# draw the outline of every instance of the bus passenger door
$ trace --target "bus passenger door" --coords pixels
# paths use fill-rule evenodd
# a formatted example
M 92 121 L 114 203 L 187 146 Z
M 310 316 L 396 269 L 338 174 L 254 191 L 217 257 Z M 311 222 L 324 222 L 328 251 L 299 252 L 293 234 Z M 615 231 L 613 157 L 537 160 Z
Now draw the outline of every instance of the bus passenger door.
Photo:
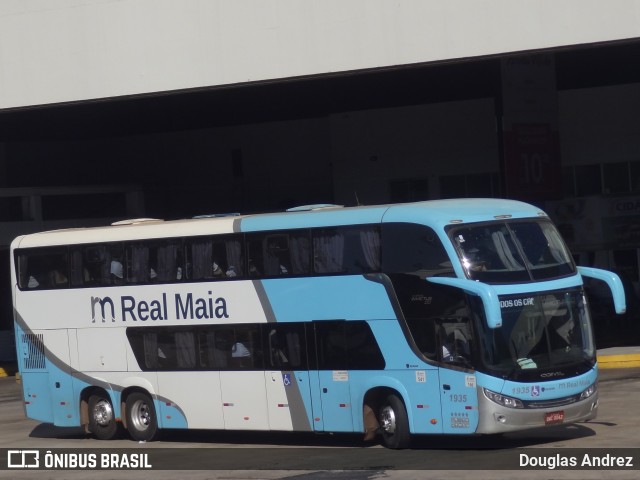
M 468 371 L 462 371 L 445 368 L 440 369 L 441 402 L 443 433 L 449 433 L 453 434 L 462 433 L 475 433 L 478 423 L 478 404 L 475 373 Z
M 311 376 L 317 378 L 317 390 L 311 394 L 316 400 L 313 404 L 313 413 L 315 430 L 331 432 L 353 432 L 352 412 L 353 408 L 351 403 L 349 371 L 347 367 L 347 354 L 346 321 L 321 321 L 314 322 L 317 371 L 312 371 Z

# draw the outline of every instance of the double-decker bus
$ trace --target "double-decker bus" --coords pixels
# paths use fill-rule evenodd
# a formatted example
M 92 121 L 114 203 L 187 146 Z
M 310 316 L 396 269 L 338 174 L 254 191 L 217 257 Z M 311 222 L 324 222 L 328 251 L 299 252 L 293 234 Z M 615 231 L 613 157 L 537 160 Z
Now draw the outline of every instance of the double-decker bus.
M 625 310 L 624 293 L 617 275 L 601 270 L 577 267 L 554 225 L 541 209 L 521 202 L 490 199 L 469 199 L 358 207 L 315 205 L 272 214 L 215 216 L 175 221 L 140 219 L 97 228 L 60 230 L 17 237 L 11 245 L 15 329 L 26 416 L 59 426 L 82 426 L 98 439 L 112 439 L 125 429 L 134 440 L 153 440 L 162 429 L 204 429 L 323 432 L 360 432 L 392 449 L 408 447 L 413 434 L 490 434 L 593 419 L 598 407 L 596 351 L 582 277 L 593 277 L 608 284 L 618 314 Z

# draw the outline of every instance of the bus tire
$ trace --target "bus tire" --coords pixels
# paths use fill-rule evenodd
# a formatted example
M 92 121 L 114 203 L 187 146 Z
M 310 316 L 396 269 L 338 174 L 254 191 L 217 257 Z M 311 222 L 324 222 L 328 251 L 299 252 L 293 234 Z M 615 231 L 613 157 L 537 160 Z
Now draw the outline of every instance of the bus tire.
M 407 448 L 410 444 L 410 435 L 408 418 L 406 408 L 402 400 L 395 394 L 390 394 L 381 402 L 378 412 L 378 419 L 383 445 L 388 448 L 395 449 L 400 449 Z
M 97 439 L 104 440 L 110 440 L 116 437 L 118 430 L 118 425 L 116 422 L 113 406 L 109 397 L 107 394 L 98 393 L 90 396 L 88 402 L 89 424 L 89 430 Z
M 126 400 L 126 423 L 128 431 L 133 440 L 142 441 L 151 441 L 155 439 L 158 433 L 158 423 L 155 408 L 152 399 L 146 394 L 139 392 L 134 392 L 129 395 Z

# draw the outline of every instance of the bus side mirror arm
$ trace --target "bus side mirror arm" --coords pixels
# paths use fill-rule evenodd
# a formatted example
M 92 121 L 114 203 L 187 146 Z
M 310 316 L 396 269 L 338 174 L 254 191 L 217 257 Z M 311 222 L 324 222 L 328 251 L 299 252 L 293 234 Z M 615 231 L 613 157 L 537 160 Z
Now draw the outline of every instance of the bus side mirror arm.
M 605 270 L 589 267 L 578 266 L 578 270 L 581 275 L 605 282 L 607 284 L 611 291 L 613 298 L 615 310 L 617 314 L 624 314 L 626 311 L 626 302 L 624 288 L 618 275 L 612 272 Z
M 499 298 L 495 290 L 489 285 L 480 282 L 467 279 L 444 277 L 429 277 L 425 279 L 430 282 L 450 286 L 461 289 L 470 294 L 478 296 L 481 298 L 484 307 L 486 320 L 489 328 L 494 329 L 498 328 L 502 326 L 502 322 Z

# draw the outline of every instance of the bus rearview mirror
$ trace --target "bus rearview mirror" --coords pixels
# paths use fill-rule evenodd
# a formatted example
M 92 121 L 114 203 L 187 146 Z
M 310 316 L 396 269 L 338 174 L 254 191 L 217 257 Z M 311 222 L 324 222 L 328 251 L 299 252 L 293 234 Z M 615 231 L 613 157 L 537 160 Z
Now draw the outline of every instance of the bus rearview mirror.
M 426 280 L 436 284 L 446 285 L 461 289 L 470 294 L 478 296 L 481 298 L 484 308 L 486 321 L 489 328 L 494 329 L 502 326 L 502 321 L 500 308 L 500 304 L 497 292 L 490 285 L 476 281 L 466 279 L 446 277 L 428 277 Z
M 605 282 L 611 291 L 614 303 L 615 310 L 617 314 L 622 314 L 626 313 L 626 299 L 623 285 L 618 275 L 612 272 L 600 269 L 590 267 L 578 266 L 578 270 L 581 275 Z

